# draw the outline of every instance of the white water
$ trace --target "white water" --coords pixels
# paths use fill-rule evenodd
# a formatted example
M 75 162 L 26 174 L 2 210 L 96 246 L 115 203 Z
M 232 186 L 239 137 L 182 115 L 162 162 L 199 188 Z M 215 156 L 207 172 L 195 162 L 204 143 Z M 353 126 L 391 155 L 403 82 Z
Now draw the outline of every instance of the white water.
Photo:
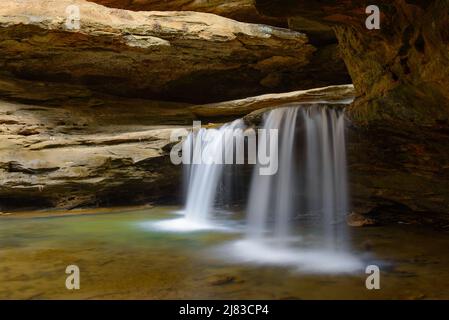
M 215 209 L 214 204 L 217 197 L 219 183 L 222 177 L 225 166 L 226 155 L 234 154 L 234 140 L 236 136 L 243 133 L 244 124 L 242 120 L 237 120 L 224 125 L 218 129 L 208 129 L 202 128 L 196 132 L 191 133 L 186 139 L 183 144 L 183 151 L 184 191 L 186 195 L 186 204 L 183 211 L 184 217 L 176 219 L 158 222 L 155 226 L 159 229 L 170 231 L 196 231 L 212 229 L 228 230 L 227 227 L 212 222 Z
M 345 217 L 348 212 L 348 196 L 346 155 L 344 113 L 338 114 L 335 110 L 315 107 L 307 109 L 304 113 L 306 128 L 305 133 L 307 142 L 306 165 L 306 173 L 307 177 L 306 188 L 308 194 L 306 207 L 310 211 L 320 214 L 324 233 L 324 244 L 327 248 L 332 249 L 345 248 L 346 244 L 347 236 Z M 317 164 L 322 168 L 317 169 Z
M 362 271 L 363 265 L 359 259 L 348 252 L 312 248 L 314 249 L 280 245 L 276 242 L 271 242 L 266 240 L 260 241 L 254 241 L 254 239 L 244 239 L 229 243 L 216 249 L 215 253 L 220 255 L 227 261 L 241 263 L 290 267 L 299 272 L 314 273 L 350 273 Z
M 226 249 L 237 259 L 251 261 L 255 263 L 294 265 L 303 270 L 312 269 L 317 272 L 350 272 L 361 267 L 360 261 L 349 254 L 347 229 L 345 219 L 348 209 L 348 196 L 344 114 L 340 111 L 318 106 L 303 106 L 299 108 L 290 107 L 272 110 L 266 117 L 264 123 L 264 129 L 279 129 L 279 172 L 272 176 L 259 176 L 257 165 L 254 169 L 247 210 L 248 216 L 247 238 Z M 301 223 L 309 224 L 307 228 L 301 228 Z
M 335 110 L 322 107 L 306 107 L 298 108 L 290 107 L 272 110 L 265 119 L 264 129 L 279 129 L 280 133 L 279 154 L 279 169 L 276 175 L 268 176 L 259 176 L 257 165 L 254 171 L 248 207 L 248 234 L 250 238 L 268 238 L 287 241 L 292 236 L 290 226 L 295 214 L 312 214 L 320 220 L 323 228 L 323 239 L 327 247 L 335 248 L 338 242 L 344 241 L 345 236 L 343 228 L 337 227 L 344 224 L 344 219 L 348 209 L 348 195 L 347 186 L 344 114 Z M 298 188 L 300 183 L 305 196 L 300 197 L 301 203 L 294 199 L 294 195 Z
M 242 120 L 237 120 L 229 124 L 224 125 L 219 129 L 200 129 L 191 140 L 195 140 L 195 148 L 201 148 L 201 151 L 197 150 L 193 153 L 192 163 L 190 170 L 189 184 L 185 211 L 186 219 L 193 223 L 204 224 L 208 224 L 213 207 L 216 198 L 218 185 L 224 169 L 224 158 L 231 148 L 234 148 L 234 135 L 226 134 L 226 131 L 233 130 L 233 132 L 240 132 L 236 129 L 242 129 L 244 125 Z M 197 158 L 195 162 L 195 157 L 201 155 L 201 162 Z M 185 143 L 189 143 L 188 139 Z
M 291 152 L 295 137 L 295 127 L 298 108 L 283 108 L 271 111 L 265 121 L 264 128 L 268 132 L 272 129 L 278 129 L 283 128 L 279 135 L 280 141 L 280 147 L 276 144 L 277 150 L 273 150 L 279 154 L 279 168 L 277 174 L 266 176 L 260 175 L 259 164 L 254 168 L 249 198 L 248 213 L 248 231 L 251 237 L 256 238 L 264 237 L 268 231 L 269 223 L 269 216 L 270 212 L 276 212 L 274 231 L 277 238 L 287 238 L 289 235 L 289 218 L 292 213 L 292 203 L 291 198 L 292 190 L 295 190 L 293 183 L 292 174 L 295 170 Z M 265 135 L 260 138 L 259 143 L 264 144 L 269 139 L 269 135 Z
M 360 261 L 349 253 L 348 238 L 345 217 L 348 212 L 348 196 L 344 112 L 329 108 L 309 105 L 305 106 L 274 109 L 265 116 L 263 127 L 268 134 L 272 129 L 279 130 L 279 142 L 272 144 L 269 140 L 271 135 L 259 135 L 259 145 L 264 144 L 274 149 L 267 152 L 279 154 L 279 164 L 277 173 L 273 175 L 260 175 L 260 164 L 255 164 L 248 198 L 246 236 L 243 240 L 236 241 L 224 247 L 224 257 L 244 262 L 293 266 L 303 271 L 324 272 L 351 272 L 362 267 Z M 197 132 L 190 134 L 184 143 L 183 154 L 184 162 L 193 163 L 184 166 L 186 201 L 183 218 L 164 221 L 157 223 L 158 228 L 173 231 L 192 231 L 210 229 L 230 230 L 226 223 L 218 223 L 214 217 L 219 192 L 227 191 L 219 184 L 224 182 L 223 173 L 225 167 L 222 163 L 227 152 L 234 148 L 234 135 L 227 135 L 226 131 L 244 128 L 243 121 L 237 120 L 218 129 L 201 129 Z M 240 183 L 243 177 L 236 175 L 230 177 Z M 301 223 L 310 224 L 301 230 Z M 220 200 L 229 198 L 221 196 Z

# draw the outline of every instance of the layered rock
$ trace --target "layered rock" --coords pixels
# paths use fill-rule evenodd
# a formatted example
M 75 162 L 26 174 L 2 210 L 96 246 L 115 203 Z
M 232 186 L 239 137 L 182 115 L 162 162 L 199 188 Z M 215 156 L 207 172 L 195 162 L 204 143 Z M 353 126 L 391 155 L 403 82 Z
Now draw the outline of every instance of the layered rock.
M 269 94 L 231 101 L 189 107 L 189 110 L 195 115 L 200 118 L 227 117 L 240 117 L 247 116 L 251 113 L 257 110 L 272 108 L 278 107 L 290 103 L 304 104 L 317 103 L 348 103 L 352 101 L 354 97 L 354 89 L 353 85 L 341 85 L 334 86 L 277 94 Z
M 275 95 L 267 95 L 210 105 L 193 106 L 182 104 L 115 97 L 97 93 L 78 86 L 12 79 L 2 79 L 0 83 L 0 211 L 31 209 L 52 207 L 68 209 L 77 207 L 139 204 L 154 201 L 165 201 L 176 202 L 180 194 L 181 168 L 170 162 L 169 153 L 173 144 L 169 138 L 173 130 L 190 127 L 194 119 L 201 119 L 206 126 L 211 118 L 218 122 L 264 108 L 278 106 L 291 101 L 313 102 L 338 101 L 351 99 L 353 92 L 352 86 L 339 86 Z
M 341 51 L 354 83 L 358 96 L 350 111 L 352 119 L 360 124 L 393 122 L 410 123 L 414 125 L 438 125 L 442 122 L 447 123 L 449 116 L 449 74 L 448 68 L 441 67 L 449 63 L 449 3 L 444 0 L 421 1 L 389 0 L 377 1 L 381 14 L 381 30 L 368 30 L 365 25 L 366 17 L 365 8 L 372 3 L 364 0 L 352 1 L 322 1 L 318 2 L 279 0 L 271 1 L 257 0 L 257 7 L 263 13 L 275 16 L 299 16 L 335 27 Z
M 271 108 L 283 106 L 290 103 L 311 103 L 332 104 L 337 107 L 352 100 L 354 93 L 353 86 L 338 86 L 280 94 L 266 95 L 213 104 L 194 106 L 165 102 L 120 98 L 96 93 L 74 85 L 61 85 L 12 79 L 2 79 L 0 89 L 0 171 L 2 179 L 0 194 L 1 210 L 54 207 L 68 209 L 76 207 L 147 203 L 153 201 L 176 202 L 179 195 L 180 167 L 172 164 L 168 156 L 171 146 L 169 138 L 172 131 L 181 127 L 189 127 L 194 119 L 219 122 L 243 116 L 247 123 L 254 125 L 261 121 L 261 114 Z M 358 214 L 367 214 L 375 223 L 416 222 L 446 225 L 448 221 L 445 211 L 449 204 L 449 163 L 447 159 L 449 131 L 424 131 L 419 137 L 405 130 L 399 136 L 395 128 L 362 129 L 351 125 L 348 132 L 348 157 L 353 210 Z
M 261 25 L 243 23 L 210 14 L 193 12 L 135 12 L 108 8 L 81 0 L 31 0 L 24 2 L 5 0 L 0 8 L 0 59 L 1 71 L 21 78 L 82 84 L 99 91 L 112 93 L 117 95 L 197 102 L 221 101 L 269 92 L 280 92 L 309 87 L 300 81 L 308 74 L 302 73 L 304 66 L 308 64 L 315 49 L 307 43 L 306 35 L 294 31 Z M 74 4 L 80 8 L 80 30 L 68 30 L 66 24 L 66 7 Z
M 335 28 L 342 53 L 354 81 L 356 100 L 347 110 L 352 122 L 348 135 L 348 155 L 353 205 L 356 213 L 363 213 L 378 221 L 447 223 L 449 202 L 448 123 L 448 47 L 448 1 L 378 1 L 382 11 L 381 30 L 367 30 L 364 26 L 366 1 L 319 1 L 257 0 L 258 11 L 288 20 L 291 28 L 316 34 L 313 44 L 321 46 L 316 52 L 302 33 L 259 25 L 246 24 L 209 14 L 189 12 L 134 12 L 107 8 L 82 1 L 18 1 L 4 0 L 0 9 L 0 169 L 2 180 L 0 195 L 2 208 L 47 207 L 70 207 L 145 202 L 173 196 L 179 182 L 179 167 L 175 167 L 168 161 L 169 135 L 174 128 L 189 125 L 194 118 L 222 122 L 251 112 L 292 102 L 310 102 L 319 97 L 322 102 L 353 96 L 352 87 L 341 87 L 246 98 L 261 93 L 288 91 L 327 85 L 341 67 L 331 61 L 338 61 L 330 27 Z M 71 3 L 81 7 L 81 30 L 67 30 L 65 7 Z M 203 103 L 212 102 L 205 105 L 166 103 L 138 99 L 134 97 L 147 97 Z M 221 103 L 214 102 L 241 97 L 246 99 Z M 135 98 L 117 98 L 104 93 Z M 18 77 L 33 81 L 18 80 L 10 77 Z
M 238 21 L 254 23 L 260 23 L 273 26 L 284 27 L 307 34 L 310 43 L 319 49 L 312 56 L 310 64 L 299 73 L 296 74 L 297 79 L 291 79 L 291 81 L 300 81 L 302 88 L 309 88 L 325 86 L 332 84 L 343 84 L 351 82 L 347 69 L 336 45 L 337 41 L 334 30 L 328 25 L 300 17 L 287 18 L 283 17 L 269 17 L 260 13 L 255 6 L 255 0 L 204 0 L 188 1 L 184 0 L 176 1 L 144 0 L 139 1 L 119 0 L 93 0 L 93 2 L 117 8 L 132 10 L 142 10 L 181 11 L 185 10 L 211 13 L 230 18 Z
M 230 18 L 239 21 L 246 22 L 267 24 L 282 27 L 287 27 L 287 19 L 270 17 L 260 14 L 255 7 L 255 0 L 197 0 L 193 1 L 189 0 L 176 0 L 172 1 L 156 0 L 89 0 L 100 4 L 116 8 L 139 11 L 191 11 L 211 13 Z
M 171 144 L 169 135 L 180 126 L 191 125 L 193 117 L 185 104 L 181 104 L 131 99 L 123 99 L 97 94 L 75 86 L 60 85 L 5 79 L 1 81 L 0 96 L 0 107 L 0 211 L 46 208 L 63 208 L 68 209 L 81 206 L 105 206 L 122 204 L 126 205 L 168 200 L 176 201 L 180 178 L 180 167 L 172 164 L 168 156 Z
M 449 64 L 449 2 L 444 0 L 420 1 L 391 0 L 372 1 L 322 1 L 256 0 L 258 10 L 267 15 L 317 22 L 335 28 L 342 55 L 348 68 L 356 90 L 356 98 L 353 104 L 346 109 L 352 124 L 349 134 L 349 158 L 352 188 L 353 205 L 358 212 L 374 216 L 378 219 L 387 222 L 396 221 L 442 223 L 447 225 L 449 200 L 448 149 L 447 145 L 449 122 L 449 69 L 444 67 Z M 379 5 L 381 16 L 380 30 L 367 30 L 365 23 L 368 16 L 364 10 L 371 4 Z M 298 29 L 308 25 L 303 23 Z
M 170 131 L 190 124 L 204 106 L 191 108 L 185 103 L 159 102 L 139 99 L 135 97 L 156 97 L 171 100 L 212 101 L 289 88 L 314 87 L 313 81 L 305 85 L 297 79 L 308 78 L 309 69 L 319 64 L 312 56 L 314 50 L 304 34 L 279 28 L 241 23 L 214 15 L 191 12 L 134 12 L 107 8 L 83 1 L 44 1 L 31 0 L 24 2 L 5 1 L 0 9 L 0 102 L 0 131 L 0 168 L 2 175 L 0 202 L 3 210 L 48 207 L 68 208 L 87 206 L 139 203 L 175 197 L 179 182 L 179 167 L 172 166 L 168 157 Z M 66 5 L 79 5 L 81 15 L 80 30 L 68 30 L 66 24 Z M 310 93 L 295 94 L 295 98 L 315 95 Z M 228 115 L 225 111 L 216 121 L 224 121 Z M 258 107 L 252 105 L 251 110 L 267 105 L 262 102 Z
M 449 129 L 422 130 L 418 135 L 415 128 L 409 128 L 379 127 L 361 128 L 357 126 L 351 126 L 348 131 L 348 158 L 351 187 L 351 198 L 353 210 L 375 220 L 379 223 L 419 223 L 430 224 L 434 226 L 447 227 L 449 220 L 448 210 L 449 206 L 449 146 L 447 142 L 449 138 Z

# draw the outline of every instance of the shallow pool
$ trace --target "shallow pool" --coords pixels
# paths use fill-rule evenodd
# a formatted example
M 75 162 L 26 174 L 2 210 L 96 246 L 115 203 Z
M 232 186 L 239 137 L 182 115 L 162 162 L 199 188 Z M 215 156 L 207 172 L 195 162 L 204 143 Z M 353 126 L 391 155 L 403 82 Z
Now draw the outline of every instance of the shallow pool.
M 267 247 L 253 246 L 244 241 L 241 215 L 226 213 L 228 223 L 215 229 L 185 230 L 172 230 L 157 227 L 158 223 L 171 219 L 179 219 L 178 207 L 157 207 L 122 212 L 81 215 L 34 217 L 9 217 L 0 219 L 0 299 L 50 299 L 54 298 L 83 299 L 434 299 L 449 298 L 449 234 L 438 231 L 405 225 L 351 229 L 351 248 L 348 259 L 354 263 L 344 273 L 332 268 L 313 272 L 315 267 L 308 268 L 312 260 L 316 267 L 329 265 L 330 261 L 341 263 L 322 253 L 296 250 L 271 255 L 264 251 Z M 380 265 L 381 273 L 381 290 L 366 290 L 364 267 L 370 264 Z M 75 264 L 81 269 L 81 290 L 70 291 L 65 288 L 66 266 Z M 260 255 L 269 257 L 261 259 Z

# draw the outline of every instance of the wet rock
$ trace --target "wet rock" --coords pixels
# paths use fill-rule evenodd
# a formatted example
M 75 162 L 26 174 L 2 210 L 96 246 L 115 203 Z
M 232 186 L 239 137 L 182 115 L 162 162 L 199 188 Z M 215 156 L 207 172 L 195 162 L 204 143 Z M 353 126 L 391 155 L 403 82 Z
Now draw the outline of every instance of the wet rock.
M 320 101 L 325 101 L 335 103 L 345 101 L 352 101 L 354 94 L 353 85 L 340 85 L 338 86 L 333 86 L 276 94 L 269 94 L 258 96 L 250 97 L 243 99 L 227 101 L 218 103 L 214 103 L 190 107 L 190 111 L 198 117 L 222 117 L 231 116 L 238 117 L 248 115 L 257 110 L 284 105 L 290 103 L 310 103 Z
M 431 224 L 435 226 L 445 226 L 449 220 L 447 209 L 449 205 L 449 170 L 445 169 L 449 147 L 447 143 L 448 136 L 444 130 L 428 128 L 424 130 L 390 126 L 365 129 L 359 127 L 351 126 L 348 131 L 348 142 L 347 146 L 352 204 L 354 211 L 375 218 L 380 224 L 389 224 L 403 222 L 417 224 Z
M 40 131 L 38 127 L 27 127 L 20 129 L 18 132 L 19 135 L 28 136 L 38 134 L 40 133 Z
M 208 283 L 213 286 L 221 286 L 235 283 L 236 279 L 237 281 L 236 277 L 229 275 L 217 275 L 208 280 Z
M 353 212 L 347 216 L 347 224 L 352 227 L 359 227 L 372 226 L 376 224 L 375 220 L 371 219 L 357 213 Z

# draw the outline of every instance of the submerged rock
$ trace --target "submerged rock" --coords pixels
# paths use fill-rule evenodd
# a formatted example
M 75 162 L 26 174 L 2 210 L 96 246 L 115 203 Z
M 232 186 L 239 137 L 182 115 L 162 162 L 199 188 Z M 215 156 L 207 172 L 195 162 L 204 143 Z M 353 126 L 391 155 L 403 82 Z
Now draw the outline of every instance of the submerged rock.
M 210 284 L 212 286 L 221 286 L 236 283 L 237 278 L 235 276 L 229 275 L 216 275 L 208 279 L 208 284 Z
M 360 214 L 353 212 L 351 212 L 347 217 L 347 224 L 352 227 L 358 227 L 371 226 L 376 224 L 376 222 L 372 219 L 366 217 Z

